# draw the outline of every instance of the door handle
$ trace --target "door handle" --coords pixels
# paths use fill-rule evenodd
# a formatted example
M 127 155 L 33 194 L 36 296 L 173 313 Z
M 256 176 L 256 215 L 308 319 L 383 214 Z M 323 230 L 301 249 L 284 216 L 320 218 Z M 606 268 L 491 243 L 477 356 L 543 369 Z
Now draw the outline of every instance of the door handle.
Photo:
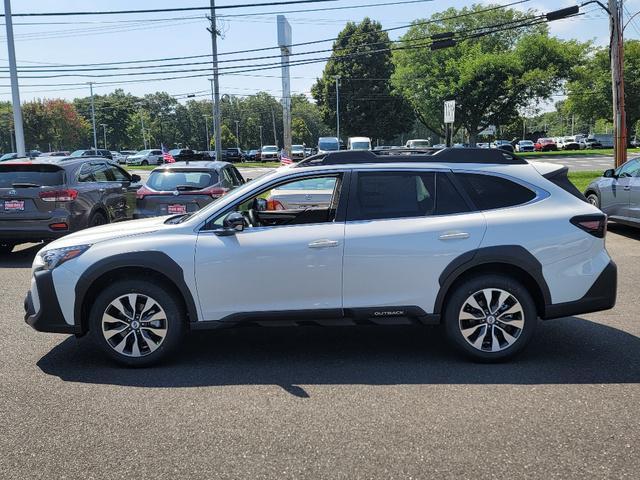
M 470 237 L 470 234 L 466 232 L 448 232 L 441 234 L 438 238 L 441 240 L 443 240 L 466 239 Z
M 339 245 L 339 242 L 335 240 L 321 239 L 323 240 L 317 240 L 309 243 L 308 246 L 310 248 L 320 248 L 335 247 Z

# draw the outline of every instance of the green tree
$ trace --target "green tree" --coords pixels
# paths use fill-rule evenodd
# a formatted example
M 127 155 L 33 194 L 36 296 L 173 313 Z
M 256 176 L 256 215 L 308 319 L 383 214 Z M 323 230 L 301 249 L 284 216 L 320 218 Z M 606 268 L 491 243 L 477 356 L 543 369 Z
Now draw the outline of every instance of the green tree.
M 443 104 L 444 100 L 456 100 L 456 118 L 454 133 L 463 128 L 469 133 L 470 141 L 474 143 L 479 133 L 490 125 L 507 125 L 518 119 L 520 110 L 542 99 L 548 99 L 571 74 L 574 66 L 579 63 L 585 50 L 585 45 L 550 37 L 544 24 L 507 30 L 476 38 L 459 41 L 454 47 L 432 51 L 425 40 L 438 33 L 475 30 L 524 18 L 532 14 L 509 9 L 484 11 L 488 5 L 474 5 L 458 10 L 454 8 L 432 15 L 428 23 L 423 20 L 417 21 L 402 38 L 402 47 L 394 52 L 395 69 L 393 83 L 411 103 L 419 120 L 429 129 L 444 137 Z M 453 19 L 447 17 L 461 14 L 466 16 Z
M 566 104 L 569 111 L 596 119 L 612 119 L 612 95 L 609 50 L 603 47 L 593 50 L 589 58 L 576 69 L 576 77 L 567 86 L 568 96 Z M 630 136 L 633 135 L 634 127 L 640 118 L 640 40 L 627 40 L 624 45 L 625 57 L 624 75 L 625 87 L 625 99 L 627 128 Z
M 222 145 L 221 148 L 232 148 L 236 147 L 237 142 L 236 137 L 231 130 L 226 124 L 221 124 L 221 141 Z M 212 150 L 215 149 L 215 137 L 211 138 L 210 146 Z
M 322 76 L 312 88 L 312 94 L 320 109 L 324 122 L 329 125 L 334 125 L 336 120 L 336 88 L 335 77 L 340 76 L 340 104 L 339 108 L 341 131 L 346 136 L 364 135 L 375 138 L 388 139 L 412 127 L 413 115 L 410 106 L 402 97 L 393 90 L 390 79 L 394 69 L 391 56 L 391 44 L 387 33 L 382 31 L 381 23 L 365 18 L 360 24 L 349 22 L 334 42 L 332 55 L 326 65 Z

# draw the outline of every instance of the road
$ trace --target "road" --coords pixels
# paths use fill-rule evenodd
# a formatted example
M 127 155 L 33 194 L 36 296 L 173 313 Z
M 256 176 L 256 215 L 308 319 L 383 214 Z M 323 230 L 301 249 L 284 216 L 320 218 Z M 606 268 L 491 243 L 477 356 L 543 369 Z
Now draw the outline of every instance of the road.
M 36 248 L 26 248 L 0 261 L 0 283 L 3 287 L 0 348 L 0 479 L 240 478 L 475 478 L 479 479 L 546 478 L 636 478 L 640 467 L 640 324 L 637 313 L 640 266 L 640 230 L 612 226 L 607 245 L 619 268 L 618 306 L 611 311 L 545 322 L 525 354 L 509 364 L 487 365 L 469 363 L 448 349 L 438 328 L 377 327 L 242 329 L 192 334 L 172 362 L 152 369 L 117 369 L 97 353 L 86 339 L 34 332 L 23 321 L 22 301 L 29 284 L 29 267 Z

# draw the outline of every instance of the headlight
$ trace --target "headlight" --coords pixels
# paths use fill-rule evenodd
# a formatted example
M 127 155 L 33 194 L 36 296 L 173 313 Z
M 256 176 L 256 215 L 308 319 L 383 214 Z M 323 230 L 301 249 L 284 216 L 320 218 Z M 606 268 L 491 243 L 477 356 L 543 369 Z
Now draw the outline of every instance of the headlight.
M 81 245 L 77 246 L 67 247 L 48 250 L 39 254 L 40 260 L 36 263 L 41 264 L 41 268 L 47 270 L 52 270 L 67 261 L 78 257 L 88 249 L 92 245 Z

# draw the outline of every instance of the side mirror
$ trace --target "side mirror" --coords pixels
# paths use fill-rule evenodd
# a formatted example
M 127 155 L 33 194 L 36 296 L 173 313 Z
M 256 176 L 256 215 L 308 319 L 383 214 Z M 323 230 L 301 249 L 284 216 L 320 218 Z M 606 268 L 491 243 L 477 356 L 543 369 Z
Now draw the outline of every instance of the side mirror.
M 216 230 L 215 234 L 219 236 L 229 236 L 233 235 L 238 232 L 242 232 L 244 230 L 245 222 L 244 216 L 238 212 L 232 212 L 224 219 L 223 224 L 223 228 Z
M 141 181 L 141 177 L 137 174 L 132 174 L 131 177 L 131 182 L 134 183 L 139 183 Z
M 613 169 L 608 169 L 604 171 L 603 176 L 603 177 L 608 178 L 616 178 L 615 170 Z
M 259 197 L 254 200 L 254 206 L 255 210 L 260 211 L 266 211 L 268 207 L 267 200 Z

